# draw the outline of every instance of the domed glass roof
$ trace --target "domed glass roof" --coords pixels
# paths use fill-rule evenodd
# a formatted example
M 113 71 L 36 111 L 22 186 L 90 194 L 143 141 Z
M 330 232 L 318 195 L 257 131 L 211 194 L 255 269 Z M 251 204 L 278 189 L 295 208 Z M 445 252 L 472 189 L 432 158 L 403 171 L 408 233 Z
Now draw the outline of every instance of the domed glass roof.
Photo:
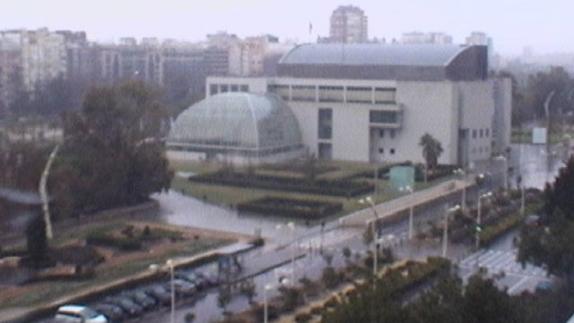
M 171 129 L 168 141 L 168 146 L 178 146 L 182 148 L 195 148 L 199 150 L 206 150 L 210 148 L 219 149 L 223 148 L 233 150 L 250 150 L 256 152 L 266 151 L 271 152 L 289 150 L 302 147 L 302 139 L 298 123 L 291 109 L 280 98 L 273 94 L 259 95 L 258 94 L 229 92 L 211 96 L 193 105 L 178 116 Z

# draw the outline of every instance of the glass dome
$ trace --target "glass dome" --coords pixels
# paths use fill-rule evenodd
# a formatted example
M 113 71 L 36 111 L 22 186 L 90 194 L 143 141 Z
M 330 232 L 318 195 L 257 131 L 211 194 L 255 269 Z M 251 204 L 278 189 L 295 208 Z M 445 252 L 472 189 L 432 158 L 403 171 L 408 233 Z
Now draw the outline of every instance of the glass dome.
M 233 151 L 255 155 L 264 155 L 295 150 L 303 147 L 300 129 L 297 120 L 288 105 L 275 95 L 271 94 L 262 95 L 247 93 L 221 93 L 207 98 L 193 105 L 179 115 L 173 125 L 168 138 L 168 146 L 180 150 L 210 152 Z

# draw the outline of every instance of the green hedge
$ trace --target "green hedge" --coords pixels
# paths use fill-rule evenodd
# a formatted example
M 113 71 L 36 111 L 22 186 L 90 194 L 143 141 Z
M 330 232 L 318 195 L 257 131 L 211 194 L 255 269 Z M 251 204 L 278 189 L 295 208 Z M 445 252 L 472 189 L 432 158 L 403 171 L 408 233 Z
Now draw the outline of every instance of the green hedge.
M 244 173 L 225 171 L 226 170 L 197 176 L 192 176 L 188 179 L 193 182 L 222 185 L 234 186 L 246 188 L 256 188 L 286 191 L 324 195 L 352 197 L 369 193 L 373 191 L 374 187 L 372 184 L 365 182 L 360 182 L 348 180 L 316 180 L 312 181 L 302 178 L 290 178 L 277 176 L 248 174 Z
M 341 211 L 343 207 L 342 203 L 313 200 L 307 200 L 271 197 L 266 197 L 254 200 L 238 204 L 237 209 L 242 212 L 251 212 L 255 213 L 277 215 L 307 219 L 315 219 L 324 217 L 335 214 Z
M 120 237 L 116 237 L 110 234 L 103 232 L 91 232 L 86 238 L 86 243 L 89 245 L 101 246 L 112 247 L 127 251 L 133 251 L 142 249 L 142 244 L 140 240 L 135 238 Z

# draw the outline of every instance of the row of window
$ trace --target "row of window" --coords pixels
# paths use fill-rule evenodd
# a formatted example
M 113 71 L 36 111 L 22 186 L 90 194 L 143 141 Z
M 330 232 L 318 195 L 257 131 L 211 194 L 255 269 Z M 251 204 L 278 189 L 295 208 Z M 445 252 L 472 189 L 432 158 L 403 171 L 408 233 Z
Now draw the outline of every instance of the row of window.
M 396 104 L 396 88 L 390 88 L 373 87 L 341 86 L 326 86 L 304 85 L 281 85 L 273 84 L 268 86 L 268 92 L 275 93 L 287 101 L 314 102 L 328 102 L 351 103 L 382 104 Z
M 472 129 L 472 138 L 475 139 L 478 137 L 481 138 L 486 137 L 484 138 L 488 138 L 490 135 L 490 129 L 486 128 L 484 129 L 480 128 L 482 129 Z
M 234 92 L 249 92 L 249 86 L 246 84 L 210 84 L 210 95 L 214 95 L 219 93 Z
M 388 134 L 391 139 L 395 138 L 396 132 L 396 130 L 394 129 L 389 129 L 388 132 Z M 379 129 L 378 133 L 380 138 L 384 138 L 385 136 L 385 129 Z
M 390 150 L 389 148 L 389 153 L 392 155 L 394 155 L 396 151 L 395 148 L 391 148 Z M 379 148 L 379 154 L 384 154 L 385 152 L 384 148 Z
M 471 153 L 474 154 L 478 153 L 481 154 L 484 152 L 485 153 L 489 153 L 490 149 L 490 148 L 486 146 L 487 147 L 481 147 L 475 148 L 477 147 L 472 148 Z

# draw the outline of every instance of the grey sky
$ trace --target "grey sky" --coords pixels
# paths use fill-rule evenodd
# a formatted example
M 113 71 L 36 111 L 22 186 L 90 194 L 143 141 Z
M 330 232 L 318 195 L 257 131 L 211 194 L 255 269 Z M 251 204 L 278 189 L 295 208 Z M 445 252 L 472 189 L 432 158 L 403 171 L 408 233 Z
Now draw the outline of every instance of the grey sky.
M 474 30 L 485 31 L 493 37 L 495 49 L 503 54 L 519 54 L 525 46 L 530 45 L 537 53 L 552 52 L 574 52 L 574 2 L 570 0 L 407 0 L 396 1 L 374 0 L 336 1 L 332 0 L 0 0 L 0 29 L 47 27 L 51 29 L 87 30 L 90 40 L 112 40 L 124 36 L 152 36 L 192 40 L 202 40 L 207 33 L 224 30 L 243 36 L 271 33 L 283 38 L 296 38 L 302 41 L 308 39 L 309 21 L 313 23 L 313 33 L 327 36 L 329 16 L 333 9 L 341 4 L 352 4 L 360 6 L 369 17 L 369 37 L 398 38 L 403 31 L 444 31 L 454 36 L 456 42 L 462 42 L 465 36 Z

